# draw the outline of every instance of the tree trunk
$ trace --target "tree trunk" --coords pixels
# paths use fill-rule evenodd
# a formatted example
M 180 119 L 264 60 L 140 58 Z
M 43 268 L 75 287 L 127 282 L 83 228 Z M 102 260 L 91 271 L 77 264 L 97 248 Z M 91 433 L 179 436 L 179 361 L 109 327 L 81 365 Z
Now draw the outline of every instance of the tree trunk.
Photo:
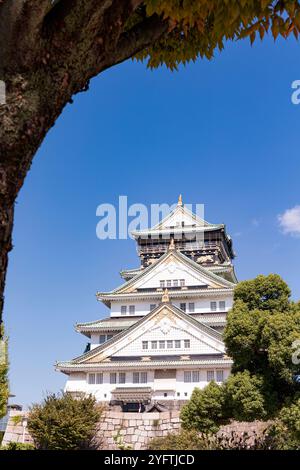
M 6 0 L 3 4 L 0 0 L 0 80 L 4 80 L 6 87 L 6 104 L 0 107 L 0 323 L 2 318 L 5 280 L 8 262 L 8 254 L 12 247 L 12 236 L 14 204 L 36 152 L 48 131 L 53 125 L 67 103 L 71 101 L 74 94 L 87 89 L 91 78 L 106 69 L 131 57 L 153 43 L 168 31 L 168 22 L 156 15 L 145 19 L 128 30 L 125 26 L 128 19 L 141 2 L 137 0 L 58 0 L 54 2 L 47 0 Z

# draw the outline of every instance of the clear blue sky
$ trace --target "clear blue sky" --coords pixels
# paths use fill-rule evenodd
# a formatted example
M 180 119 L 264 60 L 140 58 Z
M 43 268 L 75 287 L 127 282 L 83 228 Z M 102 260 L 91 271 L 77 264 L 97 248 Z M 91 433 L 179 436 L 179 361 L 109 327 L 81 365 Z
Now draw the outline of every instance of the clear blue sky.
M 74 332 L 73 324 L 78 321 L 90 321 L 109 314 L 107 308 L 95 300 L 95 292 L 109 290 L 120 284 L 119 269 L 137 267 L 138 261 L 133 240 L 101 241 L 96 238 L 96 207 L 103 202 L 115 204 L 119 195 L 128 195 L 129 203 L 174 203 L 181 192 L 186 203 L 205 203 L 207 220 L 217 223 L 226 223 L 237 254 L 236 269 L 239 279 L 251 278 L 260 273 L 278 272 L 290 284 L 295 300 L 300 298 L 299 268 L 300 262 L 300 238 L 282 232 L 278 223 L 278 215 L 300 204 L 299 175 L 300 166 L 299 151 L 300 107 L 291 104 L 291 82 L 300 78 L 299 44 L 292 39 L 274 44 L 272 40 L 250 46 L 247 42 L 231 43 L 212 62 L 199 61 L 173 73 L 164 69 L 150 71 L 142 64 L 129 61 L 106 72 L 92 81 L 89 91 L 76 97 L 73 105 L 68 105 L 40 149 L 17 202 L 14 235 L 14 249 L 10 257 L 6 292 L 5 317 L 10 346 L 10 373 L 11 391 L 17 395 L 16 401 L 25 405 L 40 400 L 46 391 L 57 391 L 63 388 L 67 376 L 54 371 L 54 361 L 70 359 L 82 352 L 88 339 Z

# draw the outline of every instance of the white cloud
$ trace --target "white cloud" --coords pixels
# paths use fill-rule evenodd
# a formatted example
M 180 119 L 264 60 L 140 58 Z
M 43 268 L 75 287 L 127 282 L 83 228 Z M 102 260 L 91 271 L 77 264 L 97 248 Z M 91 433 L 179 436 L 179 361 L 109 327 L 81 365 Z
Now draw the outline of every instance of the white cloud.
M 295 236 L 299 236 L 300 238 L 300 205 L 298 205 L 290 209 L 288 209 L 282 214 L 278 215 L 278 217 L 279 223 L 283 231 L 283 233 L 288 234 Z

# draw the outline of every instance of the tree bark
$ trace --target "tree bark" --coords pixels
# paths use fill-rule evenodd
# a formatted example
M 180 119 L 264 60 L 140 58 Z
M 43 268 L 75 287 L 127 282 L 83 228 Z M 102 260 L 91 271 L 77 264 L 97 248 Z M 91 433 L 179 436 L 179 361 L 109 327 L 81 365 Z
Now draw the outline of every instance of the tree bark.
M 86 90 L 90 79 L 104 70 L 131 57 L 153 43 L 168 31 L 168 22 L 155 15 L 145 19 L 127 32 L 125 28 L 126 22 L 140 3 L 138 0 L 58 0 L 54 2 L 47 0 L 4 0 L 0 1 L 0 80 L 4 80 L 6 87 L 6 104 L 0 107 L 0 322 L 2 318 L 5 281 L 9 252 L 12 248 L 12 236 L 14 204 L 36 152 L 48 131 L 53 125 L 67 103 L 71 101 L 74 94 Z

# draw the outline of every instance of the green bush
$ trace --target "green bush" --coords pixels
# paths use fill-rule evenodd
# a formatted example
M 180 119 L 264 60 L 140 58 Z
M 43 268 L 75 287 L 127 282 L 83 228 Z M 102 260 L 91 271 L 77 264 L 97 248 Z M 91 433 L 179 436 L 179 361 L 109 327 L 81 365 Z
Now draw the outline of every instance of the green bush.
M 99 448 L 100 444 L 99 440 L 97 440 L 96 435 L 101 416 L 102 410 L 96 403 L 95 398 L 91 396 L 77 399 L 67 392 L 60 395 L 52 394 L 46 397 L 42 404 L 35 404 L 31 409 L 28 418 L 28 429 L 33 439 L 37 449 L 62 450 L 69 450 L 90 449 Z
M 167 436 L 159 438 L 155 438 L 150 441 L 148 448 L 150 450 L 271 450 L 275 449 L 273 438 L 269 436 L 268 431 L 261 435 L 254 434 L 250 435 L 246 434 L 238 434 L 233 432 L 228 435 L 205 434 L 199 433 L 194 430 L 183 430 L 176 434 L 168 434 Z
M 250 375 L 249 371 L 245 370 L 245 371 L 234 374 L 230 376 L 224 386 L 224 389 L 226 397 L 226 412 L 234 419 L 241 421 L 252 421 L 256 419 L 264 419 L 268 414 L 264 391 L 264 382 L 263 377 L 256 375 Z
M 185 429 L 193 429 L 205 433 L 212 433 L 217 431 L 220 425 L 225 422 L 224 417 L 225 396 L 223 387 L 218 385 L 212 380 L 204 389 L 195 388 L 193 392 L 190 400 L 187 404 L 183 406 L 181 413 L 182 427 Z
M 150 441 L 148 448 L 150 450 L 207 450 L 211 449 L 209 439 L 202 438 L 197 431 L 193 430 L 183 430 L 178 433 L 171 433 L 164 437 L 159 438 L 155 438 Z
M 300 450 L 300 398 L 296 402 L 288 406 L 282 408 L 278 415 L 278 417 L 275 421 L 274 425 L 270 428 L 270 433 L 272 436 L 275 443 L 277 449 L 284 450 Z
M 5 446 L 1 447 L 1 450 L 15 451 L 16 450 L 35 450 L 35 448 L 33 444 L 25 443 L 14 442 L 10 442 Z

